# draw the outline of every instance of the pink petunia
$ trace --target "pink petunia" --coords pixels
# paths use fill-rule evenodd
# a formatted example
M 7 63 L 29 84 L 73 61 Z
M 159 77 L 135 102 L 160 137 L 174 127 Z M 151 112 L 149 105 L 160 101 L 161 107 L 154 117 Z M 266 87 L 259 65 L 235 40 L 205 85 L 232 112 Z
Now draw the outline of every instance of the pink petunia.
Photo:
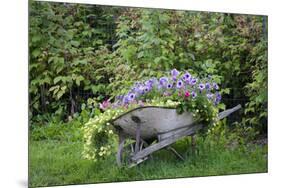
M 187 91 L 186 91 L 184 96 L 187 97 L 191 96 L 189 95 L 191 94 Z
M 104 110 L 111 106 L 111 102 L 108 100 L 110 99 L 106 100 L 99 104 L 100 109 Z

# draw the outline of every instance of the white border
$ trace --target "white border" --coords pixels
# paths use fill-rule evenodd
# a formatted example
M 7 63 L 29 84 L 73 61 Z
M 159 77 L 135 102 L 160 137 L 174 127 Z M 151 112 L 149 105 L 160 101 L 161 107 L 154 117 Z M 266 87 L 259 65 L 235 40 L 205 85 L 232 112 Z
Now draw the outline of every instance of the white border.
M 61 2 L 78 3 L 76 2 L 87 4 L 112 5 L 123 6 L 139 7 L 156 8 L 174 9 L 187 10 L 208 11 L 217 12 L 240 13 L 255 14 L 267 14 L 271 11 L 268 11 L 269 4 L 264 3 L 264 1 L 258 0 L 235 0 L 237 1 L 229 0 L 224 0 L 223 2 L 220 0 L 215 0 L 209 1 L 203 0 L 175 0 L 171 1 L 159 0 L 152 0 L 154 1 L 148 0 L 50 0 L 56 2 Z M 45 1 L 49 0 L 42 0 Z
M 280 36 L 281 32 L 280 25 L 280 4 L 278 7 L 278 1 L 270 0 L 263 1 L 259 0 L 213 0 L 209 1 L 197 0 L 175 0 L 171 1 L 157 0 L 111 0 L 68 0 L 67 2 L 125 6 L 163 8 L 221 12 L 256 14 L 269 15 L 269 174 L 258 174 L 193 178 L 131 182 L 119 183 L 94 184 L 90 185 L 66 186 L 67 187 L 136 187 L 156 186 L 167 187 L 232 187 L 278 187 L 279 183 L 281 154 L 280 156 L 280 124 L 279 111 L 281 106 L 280 101 L 280 56 Z M 1 2 L 0 13 L 1 22 L 0 37 L 1 45 L 0 74 L 1 78 L 0 103 L 0 127 L 1 125 L 0 134 L 1 154 L 0 165 L 1 169 L 0 180 L 0 187 L 26 187 L 27 173 L 27 109 L 28 105 L 27 100 L 27 78 L 28 48 L 27 44 L 28 28 L 27 22 L 28 14 L 27 8 L 28 4 L 27 0 L 12 0 Z

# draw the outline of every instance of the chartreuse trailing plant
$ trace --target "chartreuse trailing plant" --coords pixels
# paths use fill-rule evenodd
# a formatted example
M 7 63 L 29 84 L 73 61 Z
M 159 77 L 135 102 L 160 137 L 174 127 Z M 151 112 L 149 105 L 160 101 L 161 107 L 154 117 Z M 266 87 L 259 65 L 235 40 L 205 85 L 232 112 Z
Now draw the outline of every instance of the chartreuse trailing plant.
M 145 81 L 135 83 L 126 94 L 117 96 L 115 101 L 112 104 L 108 99 L 99 105 L 103 112 L 88 121 L 83 128 L 85 141 L 83 155 L 86 158 L 96 161 L 109 155 L 113 152 L 117 145 L 116 138 L 113 127 L 111 126 L 110 121 L 116 118 L 126 112 L 137 107 L 144 106 L 159 106 L 176 108 L 178 113 L 181 113 L 185 111 L 191 112 L 193 114 L 195 121 L 204 123 L 206 126 L 215 124 L 219 108 L 223 107 L 219 104 L 221 100 L 221 95 L 218 85 L 210 75 L 206 78 L 199 78 L 192 75 L 187 71 L 181 73 L 175 69 L 173 69 L 168 77 L 152 78 Z
M 128 111 L 140 106 L 140 105 L 153 106 L 175 107 L 180 103 L 169 100 L 165 102 L 158 100 L 152 100 L 148 103 L 141 102 L 137 103 L 131 103 L 125 106 L 121 106 L 113 108 L 109 108 L 104 111 L 105 112 L 89 120 L 85 125 L 83 129 L 84 133 L 84 139 L 85 139 L 83 155 L 86 159 L 91 159 L 96 161 L 105 157 L 109 155 L 113 152 L 116 147 L 116 137 L 114 134 L 110 121 L 111 120 L 116 118 L 122 114 Z

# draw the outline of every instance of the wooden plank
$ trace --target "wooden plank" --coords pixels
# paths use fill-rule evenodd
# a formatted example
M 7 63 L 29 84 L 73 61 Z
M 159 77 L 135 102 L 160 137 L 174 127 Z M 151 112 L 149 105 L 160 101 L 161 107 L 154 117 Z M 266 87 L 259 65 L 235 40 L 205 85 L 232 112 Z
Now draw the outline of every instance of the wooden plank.
M 131 158 L 134 162 L 138 161 L 138 160 L 143 158 L 154 152 L 163 148 L 170 145 L 180 139 L 186 136 L 193 134 L 198 130 L 202 128 L 202 126 L 201 124 L 197 125 L 199 124 L 195 125 L 191 126 L 193 127 L 189 127 L 184 130 L 183 130 L 180 132 L 178 132 L 170 137 L 164 140 L 152 145 L 137 153 Z
M 161 141 L 166 139 L 174 135 L 175 134 L 179 133 L 187 129 L 190 129 L 188 128 L 194 126 L 192 125 L 188 125 L 190 126 L 185 126 L 178 129 L 173 130 L 165 133 L 159 133 L 158 137 L 158 141 Z

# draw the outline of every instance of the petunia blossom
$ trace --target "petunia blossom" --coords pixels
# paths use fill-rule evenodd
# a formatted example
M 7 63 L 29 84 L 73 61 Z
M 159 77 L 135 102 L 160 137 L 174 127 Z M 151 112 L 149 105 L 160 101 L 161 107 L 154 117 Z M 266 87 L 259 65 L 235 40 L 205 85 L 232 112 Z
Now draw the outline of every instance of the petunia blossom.
M 217 89 L 218 91 L 219 87 L 217 83 L 213 83 L 213 87 L 216 91 Z
M 182 80 L 178 80 L 177 84 L 177 88 L 182 88 L 183 86 L 183 81 Z
M 185 93 L 185 97 L 189 97 L 190 95 L 190 94 L 187 90 Z
M 200 83 L 198 87 L 201 92 L 203 89 L 205 89 L 205 85 L 202 83 Z
M 168 82 L 168 78 L 166 77 L 161 77 L 159 80 L 160 85 L 162 86 L 166 86 L 166 85 Z
M 167 89 L 172 89 L 173 85 L 172 83 L 168 83 L 167 85 Z
M 190 82 L 190 85 L 194 86 L 197 82 L 197 79 L 196 78 L 192 78 Z
M 192 91 L 191 94 L 192 98 L 196 98 L 197 97 L 197 93 L 194 91 Z
M 111 106 L 111 104 L 109 100 L 110 99 L 106 100 L 99 104 L 100 109 L 104 110 Z
M 173 69 L 171 72 L 171 73 L 173 80 L 176 80 L 176 78 L 180 73 L 177 69 Z

